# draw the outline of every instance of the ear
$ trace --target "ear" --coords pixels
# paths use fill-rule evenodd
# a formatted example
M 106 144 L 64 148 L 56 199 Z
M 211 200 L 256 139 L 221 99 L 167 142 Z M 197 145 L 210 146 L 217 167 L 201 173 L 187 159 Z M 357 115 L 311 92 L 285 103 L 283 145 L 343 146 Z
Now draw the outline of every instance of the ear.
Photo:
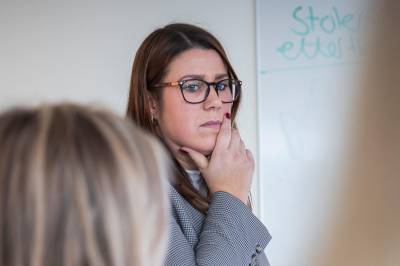
M 159 118 L 160 111 L 159 110 L 159 104 L 157 100 L 151 95 L 149 93 L 148 98 L 148 100 L 150 108 L 150 112 L 152 120 L 152 121 L 155 120 L 157 121 Z

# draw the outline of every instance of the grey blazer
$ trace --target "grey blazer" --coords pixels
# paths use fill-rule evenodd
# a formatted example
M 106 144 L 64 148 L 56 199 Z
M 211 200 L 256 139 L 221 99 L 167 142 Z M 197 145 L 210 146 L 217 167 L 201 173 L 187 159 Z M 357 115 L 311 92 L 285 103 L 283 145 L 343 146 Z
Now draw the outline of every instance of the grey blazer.
M 165 264 L 169 266 L 194 266 L 225 265 L 229 266 L 256 265 L 269 265 L 268 261 L 265 255 L 264 250 L 271 238 L 271 237 L 265 226 L 254 216 L 250 209 L 238 199 L 228 193 L 222 192 L 218 192 L 214 193 L 207 215 L 203 214 L 193 207 L 170 185 L 170 195 L 171 205 L 170 232 L 169 241 Z

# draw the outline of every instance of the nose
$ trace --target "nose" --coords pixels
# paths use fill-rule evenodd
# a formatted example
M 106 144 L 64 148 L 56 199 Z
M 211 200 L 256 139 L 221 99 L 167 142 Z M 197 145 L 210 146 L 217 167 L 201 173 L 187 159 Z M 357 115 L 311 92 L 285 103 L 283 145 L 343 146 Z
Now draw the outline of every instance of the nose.
M 204 108 L 207 109 L 219 109 L 221 108 L 223 104 L 215 90 L 214 86 L 213 85 L 210 89 L 209 95 L 208 96 L 204 102 Z

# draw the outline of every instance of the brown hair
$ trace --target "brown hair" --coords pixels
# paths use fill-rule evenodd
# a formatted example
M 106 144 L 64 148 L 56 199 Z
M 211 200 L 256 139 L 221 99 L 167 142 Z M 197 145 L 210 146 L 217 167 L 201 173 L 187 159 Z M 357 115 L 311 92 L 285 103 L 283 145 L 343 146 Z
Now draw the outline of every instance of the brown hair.
M 130 122 L 105 111 L 90 109 L 68 104 L 44 106 L 34 109 L 14 109 L 0 115 L 0 265 L 161 265 L 164 254 L 167 232 L 166 228 L 167 222 L 166 168 L 163 148 Z
M 127 109 L 127 116 L 145 129 L 156 135 L 162 140 L 162 136 L 157 127 L 157 124 L 152 122 L 149 97 L 151 96 L 160 103 L 162 89 L 154 87 L 155 85 L 162 82 L 168 69 L 169 65 L 174 58 L 183 52 L 193 48 L 210 49 L 215 50 L 220 56 L 227 68 L 229 77 L 237 80 L 237 76 L 221 44 L 212 34 L 201 28 L 187 24 L 170 24 L 153 32 L 143 41 L 136 54 L 132 69 L 129 98 Z M 209 202 L 209 198 L 204 198 L 191 184 L 185 171 L 175 158 L 174 161 L 175 171 L 173 184 L 177 191 L 197 209 L 204 213 L 208 210 Z M 240 94 L 238 99 L 233 103 L 232 112 L 232 121 L 234 121 L 240 102 Z

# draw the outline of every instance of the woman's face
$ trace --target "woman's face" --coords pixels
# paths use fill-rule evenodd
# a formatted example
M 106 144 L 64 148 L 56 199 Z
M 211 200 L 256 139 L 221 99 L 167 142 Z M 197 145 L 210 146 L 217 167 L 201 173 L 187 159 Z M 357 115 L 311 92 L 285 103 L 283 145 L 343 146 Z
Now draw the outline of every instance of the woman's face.
M 164 87 L 161 99 L 162 103 L 159 107 L 158 120 L 159 126 L 166 142 L 170 149 L 177 155 L 180 147 L 188 147 L 197 151 L 205 155 L 211 154 L 214 148 L 221 121 L 226 113 L 231 113 L 232 103 L 222 103 L 212 85 L 209 95 L 204 102 L 196 104 L 192 104 L 185 101 L 178 86 L 174 87 Z M 162 82 L 172 82 L 195 78 L 204 80 L 208 82 L 216 82 L 228 78 L 227 69 L 218 53 L 214 50 L 208 49 L 193 48 L 184 52 L 176 57 L 170 64 L 166 75 Z

